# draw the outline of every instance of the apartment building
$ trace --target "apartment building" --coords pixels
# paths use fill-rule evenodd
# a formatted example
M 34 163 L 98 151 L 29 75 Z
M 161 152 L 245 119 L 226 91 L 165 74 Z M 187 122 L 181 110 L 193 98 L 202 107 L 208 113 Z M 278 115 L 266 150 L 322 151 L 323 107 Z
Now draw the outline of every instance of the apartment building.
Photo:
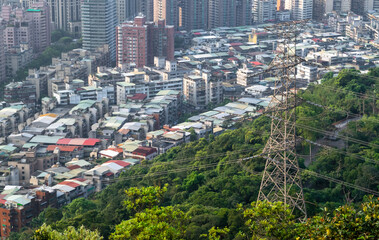
M 223 101 L 223 97 L 222 78 L 216 74 L 212 74 L 209 72 L 204 71 L 204 72 L 197 71 L 192 74 L 186 75 L 183 79 L 183 91 L 186 103 L 191 107 L 198 109 L 202 109 L 206 108 L 210 104 L 218 104 Z
M 140 68 L 146 65 L 154 65 L 154 57 L 164 57 L 168 60 L 174 60 L 174 27 L 166 25 L 164 19 L 159 19 L 156 23 L 146 22 L 146 17 L 142 15 L 139 16 L 135 17 L 133 22 L 126 22 L 117 27 L 117 38 L 116 42 L 117 56 L 117 65 L 121 66 L 125 65 Z
M 82 3 L 81 10 L 83 49 L 87 50 L 94 51 L 98 48 L 106 44 L 109 46 L 110 52 L 110 57 L 112 61 L 116 61 L 116 31 L 117 21 L 116 4 L 115 0 L 83 0 Z

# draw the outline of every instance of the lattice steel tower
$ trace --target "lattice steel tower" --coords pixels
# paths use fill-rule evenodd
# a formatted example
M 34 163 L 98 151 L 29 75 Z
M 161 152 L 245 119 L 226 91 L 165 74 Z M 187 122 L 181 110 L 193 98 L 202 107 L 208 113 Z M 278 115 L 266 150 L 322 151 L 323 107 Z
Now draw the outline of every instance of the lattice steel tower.
M 300 64 L 303 60 L 296 55 L 296 37 L 300 29 L 305 25 L 306 21 L 295 21 L 275 25 L 265 29 L 278 36 L 278 45 L 276 51 L 276 56 L 267 70 L 279 79 L 274 90 L 274 94 L 269 106 L 270 111 L 272 111 L 271 134 L 263 152 L 266 159 L 266 163 L 259 192 L 258 200 L 267 200 L 271 202 L 280 201 L 290 206 L 292 212 L 300 216 L 301 221 L 306 218 L 306 210 L 298 162 L 295 151 L 296 135 L 296 127 L 295 123 L 296 119 L 295 109 L 297 102 L 295 88 L 296 90 L 296 65 Z

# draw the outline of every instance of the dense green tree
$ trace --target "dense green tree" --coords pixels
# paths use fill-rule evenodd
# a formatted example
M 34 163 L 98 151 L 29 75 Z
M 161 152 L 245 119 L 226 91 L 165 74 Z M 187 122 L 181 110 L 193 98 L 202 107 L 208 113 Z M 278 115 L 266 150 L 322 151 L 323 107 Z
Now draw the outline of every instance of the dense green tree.
M 62 215 L 63 213 L 63 218 L 67 219 L 70 218 L 83 214 L 91 210 L 94 210 L 96 207 L 95 203 L 90 200 L 83 198 L 78 198 L 74 200 L 71 203 L 63 208 Z
M 291 210 L 287 207 L 281 202 L 272 203 L 265 201 L 260 201 L 256 202 L 252 202 L 251 205 L 252 208 L 242 209 L 241 205 L 239 208 L 243 211 L 243 215 L 246 220 L 245 224 L 249 227 L 249 231 L 241 234 L 241 235 L 250 239 L 293 239 L 293 234 L 295 227 L 295 217 L 291 214 Z
M 157 206 L 162 202 L 164 195 L 167 190 L 168 185 L 166 184 L 163 188 L 159 187 L 147 187 L 139 188 L 133 187 L 126 190 L 125 191 L 127 198 L 124 202 L 124 205 L 128 208 L 126 209 L 130 210 L 137 212 L 140 212 L 144 210 L 144 209 L 148 209 Z
M 101 240 L 103 239 L 97 231 L 92 231 L 85 229 L 83 225 L 79 229 L 75 229 L 75 228 L 71 226 L 66 229 L 62 233 L 52 229 L 51 227 L 44 224 L 42 227 L 36 230 L 32 239 L 37 240 L 68 240 L 66 239 L 75 240 Z
M 131 239 L 146 240 L 150 239 L 161 240 L 170 240 L 183 239 L 185 235 L 185 231 L 187 224 L 188 220 L 184 212 L 178 210 L 173 207 L 169 206 L 170 207 L 157 207 L 150 209 L 146 209 L 145 211 L 136 213 L 136 214 L 132 219 L 124 221 L 117 226 L 115 231 L 110 238 L 115 240 L 118 239 Z
M 378 239 L 379 233 L 379 203 L 378 199 L 374 200 L 370 199 L 369 201 L 365 202 L 357 209 L 350 205 L 343 206 L 338 208 L 331 213 L 326 210 L 321 215 L 311 218 L 304 224 L 298 224 L 298 239 Z

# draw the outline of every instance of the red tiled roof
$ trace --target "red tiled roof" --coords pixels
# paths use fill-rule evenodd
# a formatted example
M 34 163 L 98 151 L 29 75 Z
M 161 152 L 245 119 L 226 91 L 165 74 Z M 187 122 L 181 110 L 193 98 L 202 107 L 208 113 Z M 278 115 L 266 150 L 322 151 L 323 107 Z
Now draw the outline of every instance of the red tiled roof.
M 64 139 L 59 139 L 57 143 L 59 145 L 65 145 L 82 146 L 92 146 L 96 145 L 96 143 L 100 142 L 100 139 L 92 138 L 62 138 Z
M 88 181 L 86 179 L 82 178 L 75 178 L 71 180 L 74 180 L 82 182 Z
M 120 129 L 118 132 L 124 135 L 128 134 L 130 131 L 129 129 Z
M 5 204 L 7 200 L 4 199 L 0 199 L 0 204 Z
M 75 188 L 81 185 L 79 184 L 74 182 L 68 181 L 64 181 L 58 184 L 63 185 L 65 185 Z
M 267 35 L 269 33 L 265 32 L 258 32 L 260 33 L 256 33 L 256 35 Z
M 254 65 L 260 66 L 263 65 L 263 64 L 257 61 L 251 61 L 250 63 Z
M 66 167 L 71 170 L 77 169 L 81 167 L 78 165 L 73 165 Z
M 144 156 L 147 156 L 152 154 L 158 151 L 154 148 L 148 147 L 139 147 L 134 151 L 133 150 L 132 154 Z
M 122 161 L 123 160 L 112 160 L 105 162 L 108 163 L 115 163 L 123 167 L 126 167 L 130 165 L 130 163 Z
M 71 139 L 67 138 L 62 138 L 64 139 L 59 139 L 57 143 L 57 144 L 66 145 L 70 143 Z
M 117 151 L 115 152 L 122 153 L 123 151 L 123 149 L 121 148 L 111 148 L 111 147 L 106 150 L 108 150 Z
M 242 43 L 236 42 L 238 43 L 230 43 L 231 46 L 240 46 L 244 44 Z
M 147 98 L 147 95 L 146 94 L 138 93 L 132 96 L 133 97 L 128 97 L 128 99 L 135 100 L 143 100 Z
M 114 175 L 114 173 L 112 172 L 107 172 L 105 175 L 109 177 L 110 176 Z
M 54 148 L 59 148 L 60 151 L 65 152 L 72 152 L 78 149 L 78 147 L 76 146 L 64 146 L 54 145 L 50 145 L 47 147 L 47 151 L 53 151 L 56 149 Z

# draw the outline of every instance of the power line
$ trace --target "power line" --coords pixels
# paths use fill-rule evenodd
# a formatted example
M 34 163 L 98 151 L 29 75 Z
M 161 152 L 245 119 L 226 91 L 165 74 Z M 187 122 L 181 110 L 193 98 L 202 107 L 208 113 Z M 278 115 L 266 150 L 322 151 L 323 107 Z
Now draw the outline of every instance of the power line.
M 379 164 L 379 161 L 373 159 L 367 158 L 361 156 L 356 154 L 350 153 L 341 149 L 336 148 L 332 147 L 322 144 L 306 139 L 302 137 L 299 138 L 301 138 L 305 141 L 314 145 L 325 148 L 329 150 L 337 151 L 338 152 L 342 154 L 347 155 L 354 158 L 369 162 L 375 164 Z
M 202 159 L 204 159 L 216 157 L 227 156 L 228 154 L 241 153 L 252 151 L 254 149 L 245 149 L 241 150 L 236 150 L 224 152 L 225 153 L 212 154 L 202 157 Z M 174 161 L 157 162 L 144 164 L 144 166 L 152 165 L 156 163 L 161 163 L 162 165 L 171 164 L 184 163 L 189 161 L 193 161 L 196 157 L 195 155 L 194 157 L 184 158 L 178 159 Z
M 356 97 L 367 99 L 376 100 L 376 96 L 372 95 L 365 94 L 356 92 L 350 90 L 344 89 L 341 87 L 333 87 L 323 84 L 315 84 L 315 82 L 311 82 L 304 80 L 295 80 L 298 82 L 308 84 L 308 85 L 313 84 L 316 86 L 323 88 L 328 89 L 335 92 L 338 91 L 348 92 L 352 94 L 358 96 Z
M 333 137 L 340 138 L 346 141 L 350 141 L 359 144 L 364 145 L 369 147 L 373 146 L 377 148 L 379 148 L 379 145 L 365 141 L 354 138 L 347 136 L 341 135 L 337 135 L 333 132 L 331 132 L 308 126 L 303 124 L 297 123 L 297 126 L 299 126 L 302 128 L 315 132 L 320 133 L 327 136 Z M 265 115 L 271 118 L 275 118 L 277 120 L 281 121 L 285 121 L 285 120 L 279 117 L 276 117 L 266 114 Z
M 249 157 L 221 162 L 205 164 L 196 166 L 183 167 L 162 171 L 158 171 L 153 173 L 149 173 L 136 175 L 125 177 L 121 177 L 110 180 L 100 180 L 103 182 L 112 183 L 124 180 L 133 180 L 148 177 L 157 177 L 168 174 L 173 173 L 178 173 L 187 171 L 192 170 L 199 170 L 213 167 L 239 163 L 250 160 L 256 158 L 262 157 L 267 159 L 266 154 L 263 153 Z M 300 170 L 316 177 L 321 178 L 325 180 L 333 182 L 349 187 L 354 188 L 363 192 L 369 193 L 374 195 L 379 196 L 379 192 L 369 189 L 365 188 L 361 186 L 344 181 L 327 176 L 316 172 L 301 168 Z M 253 171 L 253 173 L 261 174 L 263 173 L 258 173 Z M 273 161 L 273 158 L 268 160 Z
M 357 189 L 363 192 L 369 193 L 374 195 L 379 196 L 379 192 L 354 184 L 341 180 L 330 177 L 316 172 L 301 168 L 299 169 L 303 172 L 309 173 L 309 174 L 314 176 L 320 178 L 333 182 L 349 187 Z M 282 164 L 271 158 L 263 156 L 265 158 L 278 164 Z M 296 170 L 298 169 L 293 169 Z

